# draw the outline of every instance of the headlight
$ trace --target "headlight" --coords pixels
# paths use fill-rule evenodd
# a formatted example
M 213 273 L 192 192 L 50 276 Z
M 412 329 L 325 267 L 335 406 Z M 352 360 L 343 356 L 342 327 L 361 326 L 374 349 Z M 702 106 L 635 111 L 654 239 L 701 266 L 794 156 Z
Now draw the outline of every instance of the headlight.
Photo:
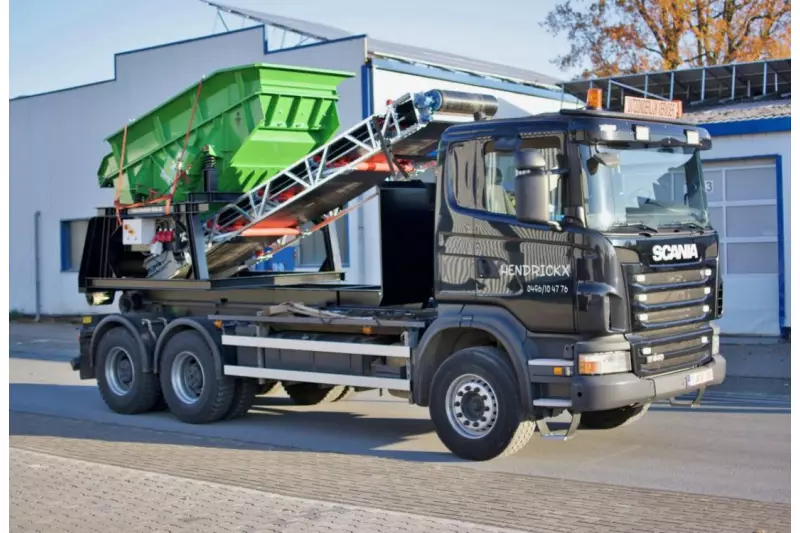
M 631 371 L 631 356 L 629 351 L 613 351 L 611 352 L 589 353 L 579 354 L 578 361 L 579 374 L 586 375 L 592 375 L 618 373 Z

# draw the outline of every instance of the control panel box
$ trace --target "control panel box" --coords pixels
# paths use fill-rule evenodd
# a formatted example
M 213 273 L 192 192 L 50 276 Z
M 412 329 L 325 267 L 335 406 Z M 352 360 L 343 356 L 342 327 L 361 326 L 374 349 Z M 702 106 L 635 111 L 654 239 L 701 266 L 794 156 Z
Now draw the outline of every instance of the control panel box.
M 155 237 L 156 231 L 156 219 L 129 219 L 123 221 L 123 245 L 150 245 Z

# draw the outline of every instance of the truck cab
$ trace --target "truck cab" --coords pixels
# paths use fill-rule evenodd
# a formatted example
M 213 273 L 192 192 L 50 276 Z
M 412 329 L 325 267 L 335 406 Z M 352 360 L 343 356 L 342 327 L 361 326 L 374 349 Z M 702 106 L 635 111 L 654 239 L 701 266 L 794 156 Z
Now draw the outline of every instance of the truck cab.
M 722 316 L 722 281 L 720 277 L 718 233 L 710 225 L 700 153 L 712 146 L 707 130 L 671 119 L 588 110 L 570 110 L 517 119 L 481 121 L 453 126 L 446 131 L 439 146 L 435 226 L 435 298 L 439 305 L 439 316 L 458 315 L 458 324 L 490 331 L 531 385 L 521 384 L 522 396 L 528 390 L 535 420 L 567 410 L 583 417 L 574 426 L 613 428 L 643 414 L 654 400 L 674 398 L 722 382 L 727 367 L 720 353 L 718 329 L 712 322 Z M 425 389 L 418 390 L 418 403 L 429 403 Z

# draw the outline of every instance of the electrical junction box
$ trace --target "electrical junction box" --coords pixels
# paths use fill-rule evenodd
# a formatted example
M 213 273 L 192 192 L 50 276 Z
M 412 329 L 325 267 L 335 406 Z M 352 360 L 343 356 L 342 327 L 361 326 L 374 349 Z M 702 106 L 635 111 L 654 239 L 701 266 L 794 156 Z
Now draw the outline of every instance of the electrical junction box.
M 153 241 L 156 231 L 156 219 L 129 219 L 123 221 L 122 229 L 123 231 L 123 245 L 145 245 L 149 246 Z

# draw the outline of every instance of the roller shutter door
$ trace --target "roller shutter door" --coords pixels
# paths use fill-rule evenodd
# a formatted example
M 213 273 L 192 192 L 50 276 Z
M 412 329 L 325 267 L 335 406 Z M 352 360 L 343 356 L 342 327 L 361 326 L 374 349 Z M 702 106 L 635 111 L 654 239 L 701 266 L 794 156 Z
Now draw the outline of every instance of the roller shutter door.
M 724 316 L 719 322 L 722 333 L 746 335 L 780 335 L 779 307 L 778 195 L 776 167 L 774 159 L 755 160 L 704 162 L 704 169 L 711 222 L 721 235 L 721 267 L 724 283 Z

